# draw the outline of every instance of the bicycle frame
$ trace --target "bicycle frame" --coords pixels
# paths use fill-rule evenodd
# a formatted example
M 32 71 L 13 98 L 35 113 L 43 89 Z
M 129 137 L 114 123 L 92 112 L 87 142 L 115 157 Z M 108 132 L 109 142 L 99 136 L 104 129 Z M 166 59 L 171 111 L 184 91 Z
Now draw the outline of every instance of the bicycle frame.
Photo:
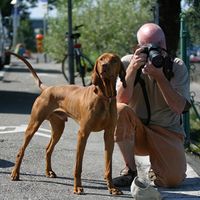
M 78 41 L 78 38 L 82 35 L 76 30 L 81 26 L 77 26 L 74 30 L 76 31 L 72 34 L 73 44 L 74 42 L 73 49 L 73 56 L 74 72 L 78 72 L 82 80 L 82 82 L 84 86 L 90 84 L 88 80 L 91 79 L 87 77 L 87 72 L 91 71 L 93 68 L 93 64 L 87 56 L 83 54 L 81 49 L 81 45 Z M 68 75 L 69 69 L 68 62 L 66 62 L 67 60 L 68 55 L 66 53 L 65 57 L 62 62 L 62 71 L 64 76 L 67 81 L 69 81 Z M 73 77 L 77 75 L 77 73 L 75 74 L 71 74 Z
M 75 67 L 76 65 L 76 72 L 77 70 L 80 74 L 82 78 L 83 77 L 85 76 L 85 70 L 83 65 L 82 67 L 81 59 L 82 53 L 81 48 L 81 44 L 77 43 L 78 44 L 74 45 L 74 56 L 76 64 Z

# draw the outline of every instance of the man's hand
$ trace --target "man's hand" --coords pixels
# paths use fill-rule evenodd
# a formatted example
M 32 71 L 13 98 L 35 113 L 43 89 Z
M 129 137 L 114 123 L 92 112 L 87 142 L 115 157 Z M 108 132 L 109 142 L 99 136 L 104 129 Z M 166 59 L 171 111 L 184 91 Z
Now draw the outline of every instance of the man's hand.
M 128 67 L 129 68 L 130 68 L 134 71 L 135 71 L 140 68 L 140 67 L 145 65 L 147 61 L 147 55 L 146 53 L 142 53 L 142 52 L 144 49 L 144 47 L 139 47 L 134 53 L 130 63 Z
M 117 97 L 117 101 L 119 102 L 128 104 L 130 99 L 131 99 L 134 89 L 134 83 L 133 85 L 136 75 L 137 69 L 138 69 L 142 66 L 147 62 L 147 55 L 144 53 L 141 52 L 145 49 L 141 47 L 140 47 L 138 48 L 137 48 L 133 55 L 126 71 L 126 78 L 127 87 L 125 88 L 123 88 L 121 83 L 119 83 L 118 88 Z
M 149 75 L 154 78 L 157 82 L 158 86 L 159 87 L 164 98 L 166 102 L 171 109 L 178 114 L 181 114 L 186 106 L 186 99 L 178 93 L 173 89 L 170 83 L 166 78 L 163 72 L 163 68 L 156 68 L 156 67 L 152 65 L 150 61 L 148 61 L 142 70 L 143 73 Z
M 163 70 L 162 66 L 161 68 L 156 68 L 149 60 L 142 69 L 143 74 L 146 74 L 152 76 L 156 81 L 156 79 L 162 77 L 160 76 L 164 76 Z

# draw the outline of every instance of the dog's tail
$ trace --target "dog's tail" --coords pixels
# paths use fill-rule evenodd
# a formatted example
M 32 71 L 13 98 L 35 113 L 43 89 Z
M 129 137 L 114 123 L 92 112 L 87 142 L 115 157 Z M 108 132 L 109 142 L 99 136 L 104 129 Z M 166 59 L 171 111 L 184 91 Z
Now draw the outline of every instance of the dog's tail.
M 6 54 L 10 54 L 15 56 L 21 60 L 25 63 L 32 74 L 38 86 L 42 91 L 48 87 L 44 85 L 38 76 L 36 72 L 32 66 L 24 57 L 17 54 L 11 51 L 6 51 Z

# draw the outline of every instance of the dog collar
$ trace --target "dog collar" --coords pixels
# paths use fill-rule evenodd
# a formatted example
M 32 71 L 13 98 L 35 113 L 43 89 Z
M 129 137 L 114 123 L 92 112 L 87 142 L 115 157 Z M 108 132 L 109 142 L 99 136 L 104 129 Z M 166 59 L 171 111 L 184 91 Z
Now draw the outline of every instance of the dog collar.
M 103 95 L 101 95 L 101 98 L 105 99 L 104 100 L 109 102 L 110 103 L 111 103 L 113 99 L 116 99 L 116 96 L 108 97 L 107 97 Z

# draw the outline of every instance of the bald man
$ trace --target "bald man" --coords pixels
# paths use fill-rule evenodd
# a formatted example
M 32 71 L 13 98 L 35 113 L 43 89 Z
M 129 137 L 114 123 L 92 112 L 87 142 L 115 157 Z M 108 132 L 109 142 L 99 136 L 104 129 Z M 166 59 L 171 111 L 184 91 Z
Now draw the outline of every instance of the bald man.
M 184 137 L 185 135 L 181 116 L 184 111 L 187 111 L 190 105 L 189 84 L 188 72 L 186 67 L 182 60 L 178 58 L 173 58 L 171 63 L 173 76 L 167 78 L 164 72 L 169 66 L 164 65 L 158 68 L 153 65 L 148 57 L 147 53 L 144 53 L 145 46 L 149 44 L 154 44 L 166 54 L 166 43 L 165 36 L 162 29 L 157 25 L 153 23 L 147 23 L 140 27 L 137 33 L 138 47 L 133 54 L 124 56 L 121 60 L 126 68 L 126 77 L 127 87 L 124 89 L 119 81 L 118 86 L 118 93 L 117 97 L 118 105 L 118 122 L 115 135 L 115 140 L 120 149 L 126 166 L 121 172 L 119 177 L 113 179 L 116 186 L 130 186 L 137 173 L 137 168 L 135 162 L 134 155 L 149 155 L 151 164 L 151 172 L 154 176 L 153 180 L 155 185 L 165 187 L 175 187 L 180 184 L 185 179 L 186 166 L 186 162 L 184 150 Z M 145 124 L 145 121 L 148 117 L 148 111 L 141 84 L 138 83 L 134 84 L 137 72 L 141 68 L 140 78 L 144 81 L 150 109 L 150 118 L 148 124 Z

